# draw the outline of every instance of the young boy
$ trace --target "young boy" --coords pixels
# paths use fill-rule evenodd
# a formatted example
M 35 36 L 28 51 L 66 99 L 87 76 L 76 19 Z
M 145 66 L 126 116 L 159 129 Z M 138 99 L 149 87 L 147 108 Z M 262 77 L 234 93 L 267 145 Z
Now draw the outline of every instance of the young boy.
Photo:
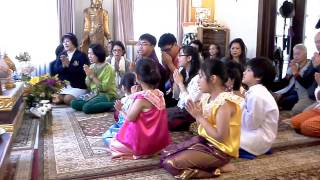
M 243 78 L 242 83 L 247 85 L 249 88 L 245 95 L 245 100 L 243 106 L 240 143 L 239 157 L 245 158 L 252 159 L 259 155 L 267 153 L 270 149 L 273 143 L 276 138 L 278 124 L 279 112 L 277 104 L 273 97 L 267 88 L 272 83 L 274 79 L 276 74 L 275 69 L 269 59 L 261 58 L 254 58 L 247 63 L 247 67 L 243 74 Z

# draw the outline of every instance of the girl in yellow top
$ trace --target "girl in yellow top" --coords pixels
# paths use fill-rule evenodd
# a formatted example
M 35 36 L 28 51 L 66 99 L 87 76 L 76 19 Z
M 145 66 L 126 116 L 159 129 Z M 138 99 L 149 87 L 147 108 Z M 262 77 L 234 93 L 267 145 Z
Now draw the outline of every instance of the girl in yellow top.
M 227 165 L 231 158 L 237 158 L 240 141 L 240 133 L 241 111 L 240 106 L 241 98 L 229 92 L 225 92 L 225 87 L 224 85 L 227 80 L 226 69 L 224 65 L 221 61 L 205 61 L 202 65 L 199 76 L 198 84 L 201 92 L 205 93 L 202 98 L 200 103 L 196 102 L 188 101 L 186 109 L 196 120 L 199 125 L 198 130 L 199 136 L 194 137 L 189 140 L 179 144 L 168 146 L 162 153 L 161 159 L 163 167 L 177 178 L 181 179 L 198 178 L 209 178 L 220 174 L 220 167 L 222 171 L 227 171 L 228 167 Z

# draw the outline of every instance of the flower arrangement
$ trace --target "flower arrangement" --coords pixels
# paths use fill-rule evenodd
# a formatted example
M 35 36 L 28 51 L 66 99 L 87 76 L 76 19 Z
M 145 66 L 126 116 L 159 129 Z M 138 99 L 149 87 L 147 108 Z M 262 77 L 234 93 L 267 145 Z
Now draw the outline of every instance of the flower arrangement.
M 18 56 L 14 57 L 20 62 L 18 63 L 21 63 L 20 71 L 21 80 L 25 82 L 29 81 L 31 78 L 31 73 L 35 70 L 35 66 L 34 68 L 30 63 L 31 59 L 31 57 L 28 52 L 22 52 L 24 53 L 20 53 Z
M 58 75 L 54 76 L 49 76 L 48 74 L 44 74 L 46 75 L 40 76 L 32 77 L 29 81 L 25 90 L 24 96 L 26 97 L 26 100 L 30 108 L 31 107 L 35 105 L 35 104 L 41 100 L 42 100 L 46 99 L 51 101 L 52 99 L 52 95 L 60 92 L 61 89 L 67 85 L 67 81 L 61 81 L 58 77 Z
M 18 56 L 14 57 L 20 62 L 27 62 L 31 61 L 31 57 L 28 52 L 23 52 L 24 53 L 20 53 Z

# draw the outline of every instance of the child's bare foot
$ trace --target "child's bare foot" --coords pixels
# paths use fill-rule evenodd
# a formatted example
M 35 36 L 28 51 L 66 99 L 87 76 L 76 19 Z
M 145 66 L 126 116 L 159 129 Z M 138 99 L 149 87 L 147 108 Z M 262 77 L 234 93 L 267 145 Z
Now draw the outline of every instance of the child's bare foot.
M 229 163 L 225 165 L 220 168 L 221 170 L 221 172 L 231 172 L 236 170 L 236 168 L 233 164 Z

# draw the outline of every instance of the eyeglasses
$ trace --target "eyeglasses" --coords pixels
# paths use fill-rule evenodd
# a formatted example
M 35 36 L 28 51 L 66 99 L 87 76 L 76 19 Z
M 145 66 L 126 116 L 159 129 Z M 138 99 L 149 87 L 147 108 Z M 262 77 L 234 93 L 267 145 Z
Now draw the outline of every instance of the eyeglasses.
M 139 42 L 135 45 L 139 47 L 142 46 L 148 46 L 152 44 L 145 42 Z
M 114 52 L 122 52 L 122 49 L 115 49 L 111 50 Z
M 172 44 L 171 47 L 165 49 L 161 49 L 162 52 L 164 52 L 168 53 L 170 51 L 172 51 L 170 50 L 174 47 L 173 46 Z
M 179 57 L 184 56 L 191 56 L 187 54 L 180 54 L 178 55 Z

